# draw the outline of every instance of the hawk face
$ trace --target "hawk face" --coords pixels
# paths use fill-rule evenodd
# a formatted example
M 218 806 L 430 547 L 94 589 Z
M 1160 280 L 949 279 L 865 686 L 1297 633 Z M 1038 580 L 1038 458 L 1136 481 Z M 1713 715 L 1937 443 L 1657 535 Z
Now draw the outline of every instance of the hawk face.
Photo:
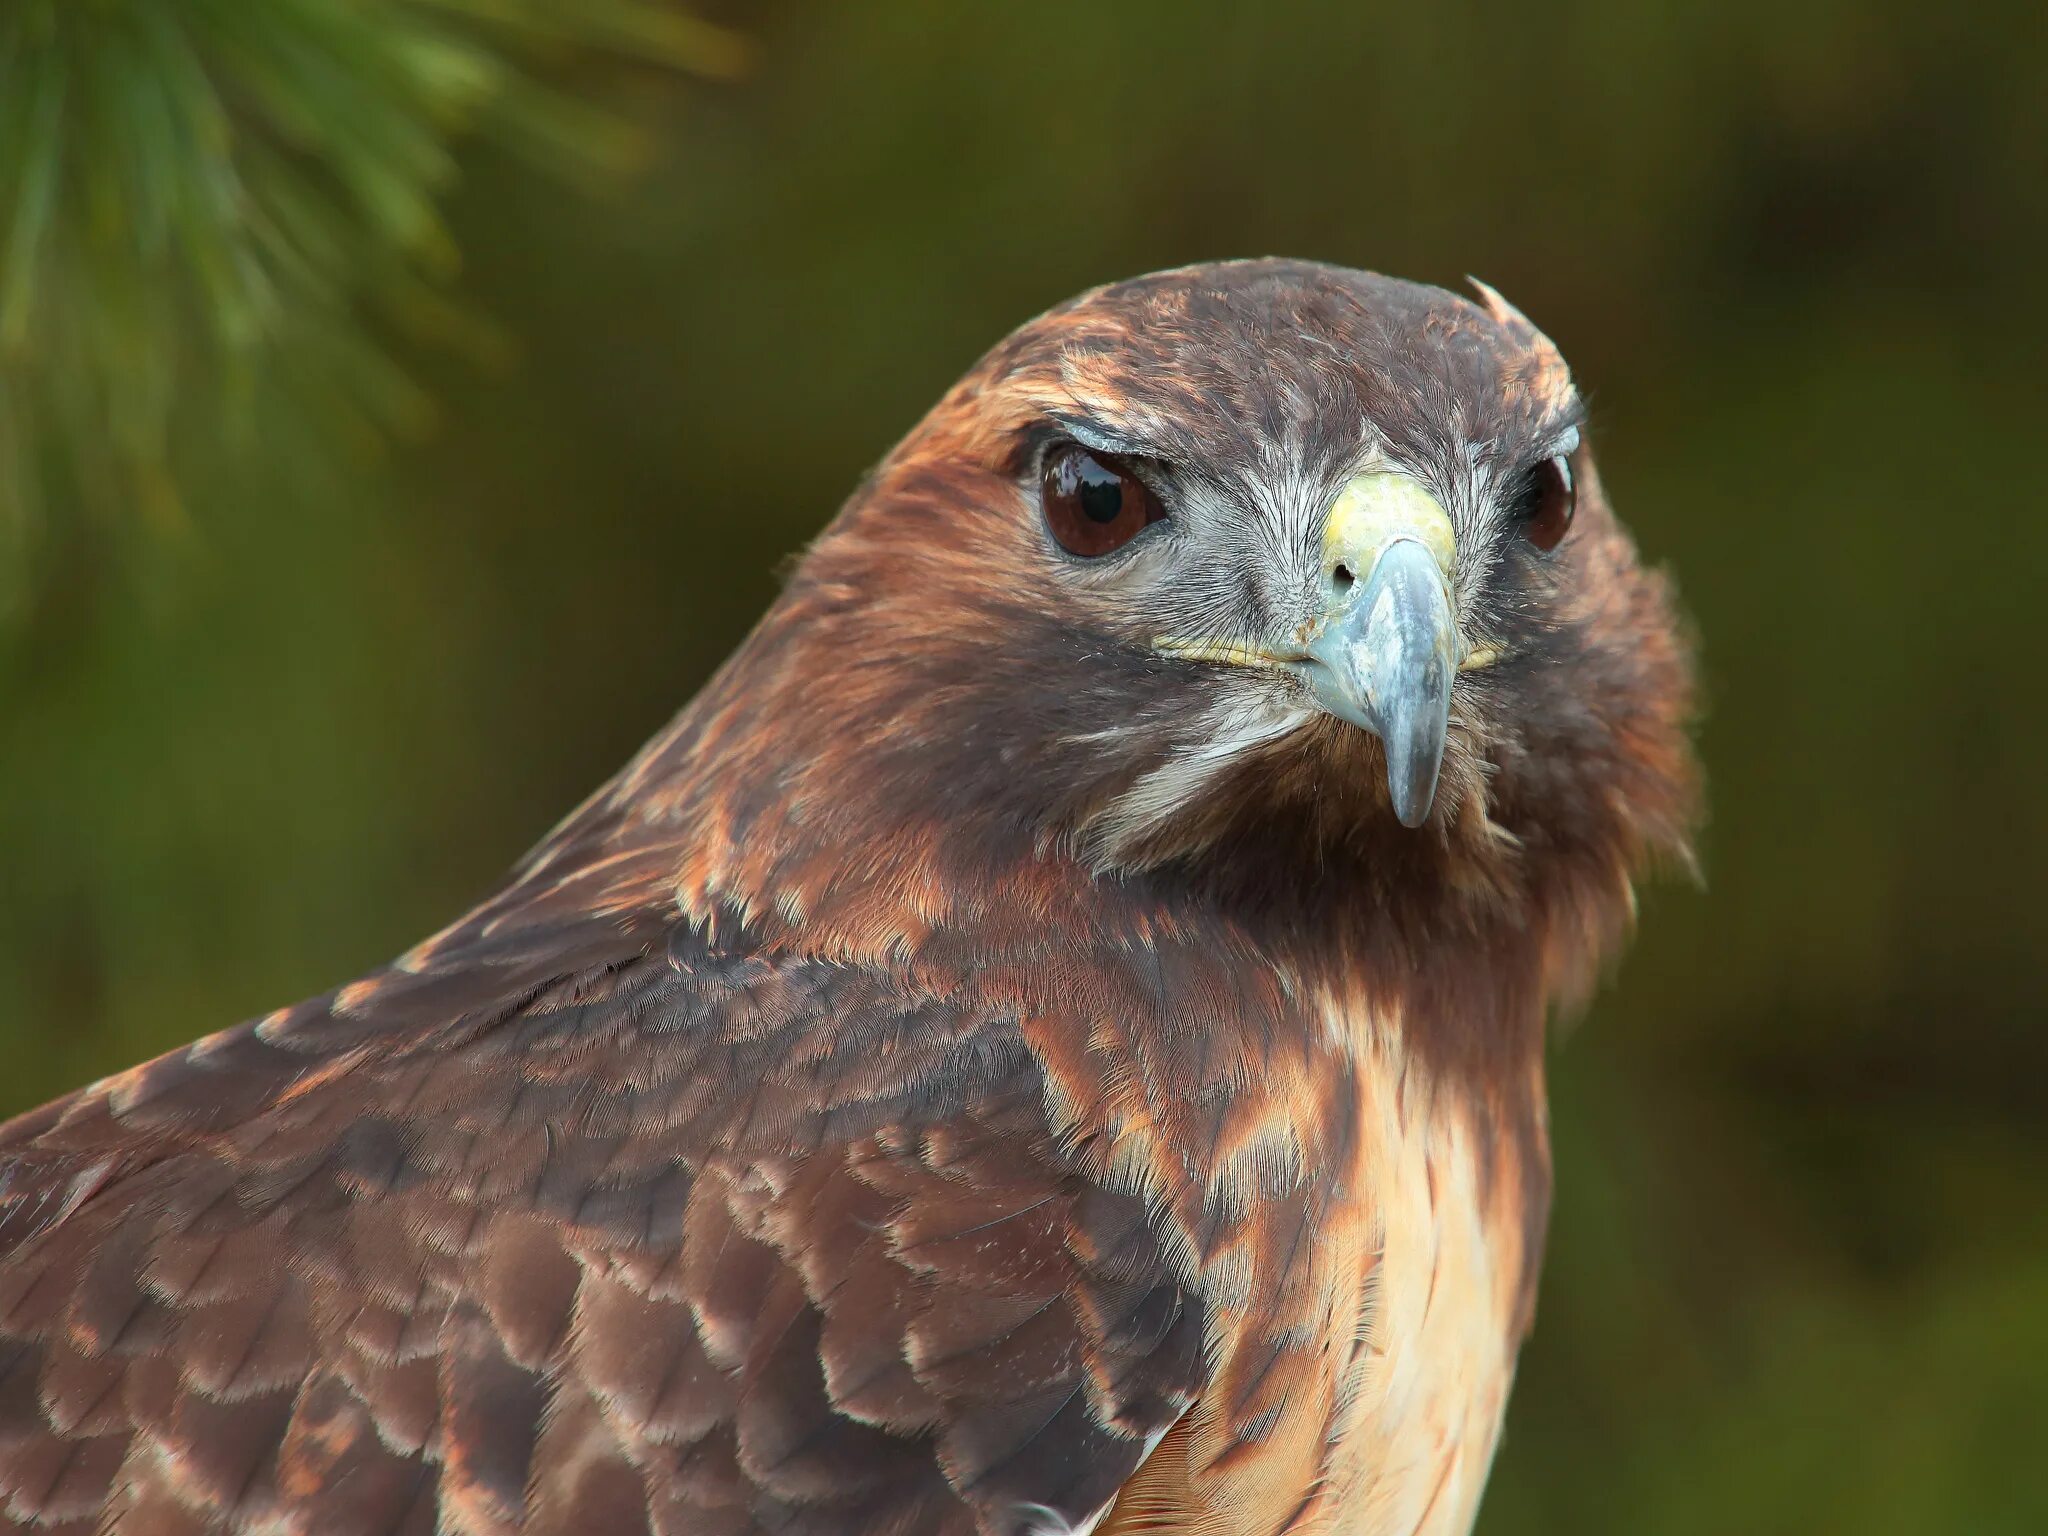
M 1583 406 L 1557 349 L 1488 288 L 1474 302 L 1428 287 L 1313 264 L 1261 261 L 1194 267 L 1100 289 L 1037 319 L 998 346 L 888 459 L 799 571 L 797 597 L 830 593 L 835 672 L 879 656 L 921 681 L 864 728 L 919 745 L 956 744 L 940 784 L 906 787 L 962 814 L 979 805 L 1106 870 L 1362 860 L 1391 879 L 1421 873 L 1466 891 L 1512 886 L 1531 844 L 1625 877 L 1646 850 L 1679 845 L 1690 813 L 1689 668 L 1665 583 L 1643 569 L 1604 500 L 1583 434 Z

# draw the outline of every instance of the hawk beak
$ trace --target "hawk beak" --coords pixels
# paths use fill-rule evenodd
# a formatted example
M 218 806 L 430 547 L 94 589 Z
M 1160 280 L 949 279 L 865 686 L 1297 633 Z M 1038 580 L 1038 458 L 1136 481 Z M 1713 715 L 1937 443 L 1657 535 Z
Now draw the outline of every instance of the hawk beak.
M 1384 744 L 1390 799 L 1397 818 L 1409 828 L 1421 827 L 1430 812 L 1446 743 L 1452 684 L 1457 669 L 1458 633 L 1446 578 L 1455 565 L 1455 533 L 1449 518 L 1427 490 L 1404 475 L 1377 473 L 1355 477 L 1334 502 L 1326 519 L 1322 566 L 1325 609 L 1314 625 L 1303 673 L 1323 709 L 1373 733 Z

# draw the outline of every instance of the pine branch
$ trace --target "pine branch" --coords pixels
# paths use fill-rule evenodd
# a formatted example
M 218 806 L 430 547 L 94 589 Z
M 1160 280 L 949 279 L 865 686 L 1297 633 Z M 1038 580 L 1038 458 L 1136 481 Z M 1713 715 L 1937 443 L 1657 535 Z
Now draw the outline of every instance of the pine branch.
M 185 520 L 173 432 L 230 430 L 249 401 L 285 390 L 306 400 L 329 430 L 374 437 L 419 423 L 429 403 L 392 356 L 369 307 L 396 308 L 454 335 L 472 333 L 447 295 L 457 255 L 440 206 L 456 174 L 455 142 L 472 133 L 571 174 L 613 170 L 633 145 L 625 123 L 548 87 L 548 69 L 591 52 L 711 76 L 731 75 L 743 60 L 733 35 L 653 0 L 12 0 L 0 8 L 0 562 L 17 572 L 56 509 L 102 520 L 137 514 L 163 527 Z

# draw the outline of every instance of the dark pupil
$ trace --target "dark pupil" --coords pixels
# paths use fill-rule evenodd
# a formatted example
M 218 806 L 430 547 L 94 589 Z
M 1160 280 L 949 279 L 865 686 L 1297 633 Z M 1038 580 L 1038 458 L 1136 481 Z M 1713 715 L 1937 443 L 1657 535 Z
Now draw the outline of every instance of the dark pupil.
M 1095 523 L 1108 524 L 1116 521 L 1122 509 L 1123 494 L 1119 477 L 1092 459 L 1079 467 L 1079 506 L 1085 516 Z

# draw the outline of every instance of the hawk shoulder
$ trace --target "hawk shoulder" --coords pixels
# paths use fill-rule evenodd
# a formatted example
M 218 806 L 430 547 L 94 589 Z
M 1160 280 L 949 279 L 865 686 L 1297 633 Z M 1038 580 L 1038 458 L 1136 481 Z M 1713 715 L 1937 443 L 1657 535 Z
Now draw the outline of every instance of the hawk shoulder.
M 880 968 L 747 954 L 685 927 L 654 934 L 617 919 L 565 930 L 500 912 L 368 980 L 110 1079 L 0 1129 L 0 1530 L 222 1532 L 261 1528 L 383 1531 L 949 1532 L 1084 1529 L 1199 1390 L 1202 1319 L 1137 1196 L 1104 1188 L 1047 1125 L 1040 1068 L 1011 1018 L 929 994 Z

